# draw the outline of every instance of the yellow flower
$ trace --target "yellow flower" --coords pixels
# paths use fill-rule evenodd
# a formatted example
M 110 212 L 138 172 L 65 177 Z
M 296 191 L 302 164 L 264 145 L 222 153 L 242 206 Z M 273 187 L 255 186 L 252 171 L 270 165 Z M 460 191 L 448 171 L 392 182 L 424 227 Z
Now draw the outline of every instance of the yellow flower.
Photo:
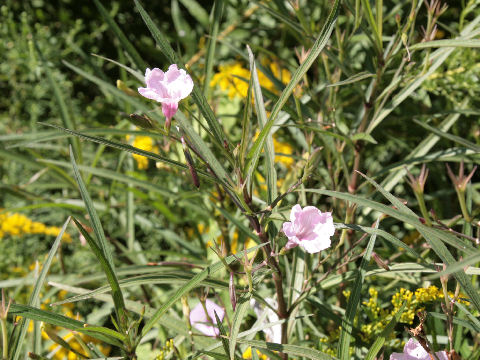
M 242 358 L 245 359 L 252 359 L 252 351 L 251 347 L 248 347 L 244 352 L 242 355 Z M 269 358 L 264 354 L 263 354 L 257 349 L 256 351 L 259 358 L 259 359 L 266 360 Z
M 136 136 L 133 141 L 132 146 L 140 149 L 158 154 L 160 149 L 155 145 L 154 141 L 151 137 L 147 136 Z M 148 158 L 144 156 L 136 154 L 131 154 L 137 163 L 138 170 L 144 170 L 148 168 Z M 130 136 L 127 136 L 127 141 L 130 141 Z
M 245 68 L 239 63 L 237 62 L 232 64 L 223 64 L 219 66 L 219 70 L 213 77 L 209 85 L 213 87 L 218 85 L 222 91 L 227 91 L 230 99 L 232 99 L 237 96 L 244 98 L 247 96 L 248 90 L 248 84 L 250 77 L 250 70 Z M 286 69 L 281 69 L 278 64 L 274 62 L 266 61 L 262 62 L 264 66 L 268 66 L 275 77 L 285 84 L 287 84 L 291 79 L 291 73 Z M 259 82 L 262 87 L 272 92 L 277 92 L 275 85 L 264 73 L 259 71 L 258 76 Z
M 275 151 L 275 162 L 278 162 L 282 164 L 286 167 L 289 168 L 293 165 L 294 161 L 294 159 L 291 155 L 293 154 L 293 147 L 288 143 L 278 141 L 274 136 L 273 141 L 273 143 Z
M 61 232 L 61 228 L 54 226 L 49 227 L 42 223 L 33 221 L 23 214 L 6 212 L 4 213 L 0 213 L 0 239 L 9 235 L 12 236 L 18 236 L 32 234 L 42 234 L 54 236 L 58 236 Z M 67 242 L 72 242 L 71 236 L 68 233 L 64 233 L 61 239 Z

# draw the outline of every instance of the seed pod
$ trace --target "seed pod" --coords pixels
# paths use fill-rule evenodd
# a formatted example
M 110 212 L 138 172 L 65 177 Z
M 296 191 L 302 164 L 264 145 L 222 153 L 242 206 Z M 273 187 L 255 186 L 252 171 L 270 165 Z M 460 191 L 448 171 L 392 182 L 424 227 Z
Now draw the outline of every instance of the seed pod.
M 185 141 L 183 136 L 181 136 L 181 139 L 183 150 L 187 164 L 188 167 L 194 184 L 198 189 L 200 186 L 200 182 L 198 176 L 198 175 L 194 166 L 194 163 L 187 145 Z

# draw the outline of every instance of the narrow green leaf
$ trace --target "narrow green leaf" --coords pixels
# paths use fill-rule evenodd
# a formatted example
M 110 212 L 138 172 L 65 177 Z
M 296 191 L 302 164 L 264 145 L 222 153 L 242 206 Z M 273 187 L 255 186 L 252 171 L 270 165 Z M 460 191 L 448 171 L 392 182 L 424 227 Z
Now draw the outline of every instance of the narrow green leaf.
M 162 195 L 162 196 L 176 200 L 179 200 L 185 197 L 193 197 L 198 196 L 198 192 L 189 192 L 185 191 L 180 194 L 176 194 L 176 193 L 167 188 L 151 182 L 138 179 L 135 177 L 113 171 L 108 169 L 98 168 L 82 165 L 78 165 L 79 170 L 97 176 L 113 180 L 133 186 L 145 189 Z M 53 164 L 64 167 L 71 167 L 70 163 L 62 161 L 50 160 L 42 160 L 43 163 Z M 57 204 L 61 206 L 62 204 Z
M 420 76 L 415 78 L 394 96 L 386 108 L 380 110 L 374 117 L 367 128 L 366 132 L 370 133 L 396 108 L 419 87 L 426 80 L 436 71 L 451 54 L 456 49 L 451 47 L 439 49 L 432 53 L 427 61 L 432 61 L 427 71 Z M 476 32 L 473 32 L 473 28 L 477 25 L 479 21 L 478 15 L 471 23 L 462 30 L 460 37 L 456 39 L 457 41 L 470 40 L 472 37 L 477 36 Z M 361 0 L 367 2 L 369 0 Z
M 273 143 L 273 137 L 271 133 L 266 136 L 264 145 L 265 155 L 265 159 L 266 177 L 268 198 L 267 199 L 268 204 L 271 204 L 277 196 L 277 173 L 276 173 L 274 160 L 275 156 L 275 151 Z M 259 124 L 259 129 L 263 129 L 267 122 L 267 117 L 260 84 L 256 67 L 255 60 L 250 48 L 247 45 L 247 49 L 249 56 L 251 80 L 254 96 L 255 107 Z M 245 181 L 249 182 L 257 166 L 257 163 L 252 163 L 252 165 L 249 169 L 249 171 L 245 176 Z
M 117 24 L 112 16 L 108 12 L 99 0 L 93 0 L 101 15 L 120 42 L 122 46 L 130 56 L 138 69 L 143 70 L 147 68 L 147 65 L 143 59 L 132 44 L 128 39 L 124 33 Z
M 354 83 L 368 78 L 374 77 L 377 75 L 370 73 L 366 72 L 362 72 L 354 75 L 346 79 L 332 84 L 329 84 L 325 87 L 333 87 L 345 85 Z
M 87 357 L 81 353 L 71 347 L 69 343 L 64 340 L 63 338 L 56 334 L 54 330 L 47 327 L 46 326 L 44 330 L 47 335 L 49 339 L 58 344 L 65 349 L 74 353 L 81 358 L 82 358 L 86 359 Z
M 217 314 L 215 310 L 214 312 L 215 316 L 216 324 L 219 330 L 219 334 L 225 354 L 228 354 L 229 352 L 229 341 L 228 336 L 224 327 L 221 320 L 220 319 Z
M 448 266 L 454 263 L 455 259 L 441 240 L 446 242 L 453 246 L 456 245 L 461 244 L 463 249 L 459 250 L 470 250 L 469 253 L 477 251 L 471 244 L 462 239 L 455 237 L 450 237 L 448 233 L 424 225 L 419 222 L 412 224 L 425 239 L 442 261 Z M 455 277 L 478 310 L 480 310 L 480 296 L 477 290 L 473 286 L 471 281 L 462 270 L 454 273 Z M 373 185 L 395 206 L 408 214 L 414 214 L 410 209 L 392 195 L 371 179 L 363 175 L 369 182 Z M 452 238 L 457 240 L 452 242 Z
M 114 270 L 114 265 L 112 255 L 107 243 L 100 220 L 93 204 L 93 202 L 87 190 L 84 182 L 77 165 L 75 159 L 72 149 L 70 149 L 70 159 L 71 161 L 75 179 L 76 179 L 80 192 L 85 204 L 88 213 L 90 217 L 90 221 L 94 230 L 99 246 L 110 267 Z
M 412 152 L 405 157 L 405 161 L 426 155 L 441 138 L 437 135 L 430 133 Z M 401 167 L 397 171 L 393 172 L 386 177 L 381 184 L 387 191 L 391 191 L 394 187 L 406 174 L 405 168 Z M 456 113 L 448 116 L 438 127 L 441 131 L 445 132 L 449 130 L 456 122 L 459 118 L 460 114 Z M 459 106 L 460 109 L 465 109 L 468 105 L 468 97 Z M 407 169 L 409 169 L 413 166 L 411 164 L 407 165 Z
M 460 271 L 464 272 L 464 269 L 473 264 L 477 264 L 480 260 L 480 251 L 478 252 L 473 254 L 467 257 L 466 257 L 459 261 L 452 263 L 444 270 L 436 273 L 429 276 L 428 279 L 433 279 Z
M 350 296 L 348 302 L 344 317 L 342 319 L 341 331 L 339 341 L 338 349 L 339 359 L 342 360 L 348 360 L 350 356 L 349 351 L 352 334 L 353 324 L 361 298 L 361 292 L 367 269 L 366 269 L 369 263 L 376 240 L 376 234 L 372 234 L 366 249 L 360 266 L 356 271 L 356 279 L 354 282 L 354 286 Z M 375 229 L 378 229 L 379 219 L 375 223 Z
M 64 127 L 72 129 L 76 129 L 74 122 L 71 117 L 69 111 L 65 102 L 64 96 L 61 91 L 56 80 L 54 79 L 49 66 L 46 61 L 35 40 L 34 41 L 35 49 L 42 63 L 49 82 L 54 94 L 55 99 L 59 107 L 60 115 Z M 78 139 L 73 139 L 70 144 L 81 159 L 82 157 L 81 147 L 79 143 Z
M 122 347 L 122 342 L 125 341 L 125 336 L 113 330 L 104 327 L 90 326 L 83 322 L 58 314 L 39 309 L 26 305 L 12 304 L 10 308 L 9 314 L 37 321 L 42 321 L 48 324 L 61 327 L 86 334 L 107 343 L 115 346 Z
M 111 84 L 73 65 L 66 61 L 62 61 L 66 66 L 83 77 L 92 82 L 96 84 L 100 87 L 113 95 L 116 99 L 120 99 L 131 105 L 136 109 L 140 110 L 145 113 L 147 113 L 156 121 L 163 126 L 164 119 L 155 112 L 152 112 L 150 107 L 149 107 L 137 97 L 133 97 L 128 95 Z
M 248 295 L 243 296 L 238 299 L 237 306 L 234 314 L 233 321 L 231 326 L 230 339 L 230 345 L 229 354 L 230 360 L 234 360 L 235 358 L 234 353 L 235 355 L 235 350 L 240 327 L 248 309 L 250 306 L 250 297 L 249 293 Z
M 467 317 L 469 319 L 472 326 L 475 326 L 476 329 L 480 329 L 480 320 L 474 315 L 462 304 L 458 302 L 455 302 L 455 304 Z
M 463 319 L 461 319 L 457 317 L 453 317 L 453 323 L 470 330 L 475 333 L 480 333 L 480 328 L 477 323 L 467 321 Z M 428 312 L 428 315 L 432 316 L 432 317 L 447 321 L 447 317 L 445 314 L 441 313 L 432 312 Z
M 187 166 L 174 160 L 166 158 L 154 153 L 137 148 L 127 144 L 120 143 L 97 137 L 88 135 L 50 124 L 41 123 L 41 124 L 59 129 L 69 134 L 97 143 L 129 152 L 135 154 L 141 155 L 154 160 L 163 162 L 173 166 L 181 168 L 184 170 L 188 170 Z M 210 181 L 217 182 L 217 180 L 209 174 L 200 170 L 197 170 L 197 173 Z M 1 154 L 1 148 L 0 151 Z
M 351 138 L 352 141 L 362 140 L 373 144 L 377 144 L 377 142 L 370 134 L 366 133 L 355 133 Z
M 475 48 L 480 48 L 480 40 L 476 39 L 467 40 L 461 39 L 442 39 L 440 40 L 436 40 L 416 43 L 409 47 L 410 50 L 429 48 L 452 47 L 454 48 L 458 47 Z
M 210 28 L 209 32 L 210 36 L 208 37 L 207 50 L 205 62 L 204 83 L 203 91 L 206 99 L 208 99 L 211 87 L 210 84 L 214 64 L 216 44 L 220 23 L 222 16 L 224 8 L 224 0 L 216 0 L 214 3 L 212 12 L 213 20 L 210 24 Z
M 208 14 L 206 10 L 195 0 L 179 0 L 185 7 L 192 16 L 206 29 L 209 27 L 209 23 L 210 23 Z
M 233 183 L 223 166 L 215 156 L 208 146 L 202 138 L 194 129 L 190 122 L 180 110 L 176 112 L 175 118 L 180 126 L 185 132 L 189 139 L 193 144 L 196 150 L 202 155 L 204 159 L 211 168 L 222 184 L 231 189 L 233 188 Z
M 145 79 L 144 75 L 140 72 L 133 69 L 119 62 L 109 58 L 96 54 L 92 53 L 91 55 L 99 58 L 109 62 L 118 66 L 124 69 L 131 74 L 138 80 L 142 83 Z
M 152 328 L 157 322 L 173 304 L 177 302 L 183 295 L 187 293 L 198 285 L 202 281 L 206 279 L 207 277 L 212 275 L 224 267 L 222 260 L 216 263 L 207 267 L 202 271 L 197 274 L 188 282 L 175 292 L 175 294 L 166 301 L 155 313 L 146 323 L 142 331 L 142 336 L 149 332 Z M 228 264 L 231 263 L 242 257 L 245 252 L 245 251 L 240 252 L 235 255 L 231 255 L 223 260 Z M 264 246 L 266 244 L 262 244 L 246 250 L 246 254 L 249 253 Z
M 399 247 L 403 249 L 411 255 L 416 259 L 420 259 L 422 257 L 416 251 L 407 245 L 399 239 L 387 232 L 383 230 L 354 224 L 335 224 L 336 229 L 346 229 L 344 228 L 351 229 L 356 231 L 360 231 L 371 234 L 375 233 L 379 236 L 392 243 L 395 247 Z
M 478 153 L 480 153 L 480 146 L 477 145 L 461 137 L 453 135 L 429 125 L 423 122 L 413 119 L 413 121 L 424 128 L 430 132 L 447 139 L 460 144 Z
M 370 29 L 374 36 L 375 41 L 374 44 L 376 48 L 379 53 L 382 51 L 383 45 L 380 33 L 371 8 L 369 0 L 363 0 L 361 1 L 363 9 L 366 13 L 367 17 L 367 21 L 370 27 Z
M 88 232 L 84 229 L 83 225 L 74 218 L 72 218 L 79 230 L 86 240 L 100 264 L 106 276 L 112 291 L 112 298 L 114 302 L 117 318 L 117 322 L 122 330 L 126 330 L 127 314 L 125 306 L 124 299 L 122 292 L 115 273 L 104 252 L 93 239 Z
M 38 303 L 41 289 L 42 289 L 51 264 L 59 246 L 60 246 L 61 240 L 68 224 L 70 221 L 70 216 L 65 222 L 60 232 L 56 238 L 43 265 L 39 275 L 36 281 L 28 302 L 28 306 L 32 306 Z M 12 360 L 16 360 L 19 359 L 22 348 L 24 341 L 28 329 L 29 321 L 23 318 L 17 326 L 16 335 L 14 339 L 14 345 L 10 351 L 13 351 Z
M 246 167 L 246 173 L 252 172 L 251 167 L 255 167 L 267 137 L 275 123 L 275 121 L 280 112 L 280 111 L 292 93 L 295 87 L 301 80 L 326 45 L 332 32 L 336 21 L 339 4 L 340 0 L 335 0 L 330 13 L 324 26 L 319 36 L 310 50 L 308 55 L 302 64 L 297 69 L 292 76 L 291 80 L 282 92 L 279 98 L 275 104 L 270 115 L 267 122 L 247 155 L 248 161 Z
M 319 360 L 332 360 L 336 358 L 314 349 L 295 345 L 280 344 L 267 342 L 256 340 L 248 340 L 238 339 L 237 342 L 261 349 L 280 352 L 296 357 L 304 357 L 308 359 Z
M 67 184 L 70 188 L 76 188 L 75 180 L 71 177 L 64 171 L 58 167 L 54 165 L 44 164 L 39 163 L 39 159 L 35 159 L 19 154 L 5 150 L 0 148 L 0 157 L 14 161 L 20 163 L 27 165 L 31 169 L 36 169 L 40 170 L 45 168 L 45 165 L 52 172 L 51 175 L 58 180 L 63 184 Z
M 345 200 L 359 205 L 368 208 L 381 212 L 406 223 L 410 224 L 418 229 L 420 228 L 424 231 L 426 231 L 431 234 L 459 250 L 470 254 L 476 252 L 476 250 L 472 245 L 465 241 L 444 231 L 426 226 L 421 223 L 416 215 L 411 215 L 380 203 L 354 195 L 334 191 L 313 189 L 304 189 L 301 191 L 312 192 Z

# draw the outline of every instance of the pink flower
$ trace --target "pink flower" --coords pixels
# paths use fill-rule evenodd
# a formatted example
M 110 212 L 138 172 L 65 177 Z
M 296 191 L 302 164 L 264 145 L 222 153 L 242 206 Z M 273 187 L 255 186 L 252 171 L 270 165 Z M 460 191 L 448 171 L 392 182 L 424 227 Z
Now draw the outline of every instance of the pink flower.
M 283 223 L 283 232 L 289 238 L 285 248 L 290 249 L 299 245 L 309 253 L 316 253 L 331 246 L 331 242 L 330 237 L 334 235 L 335 230 L 331 213 L 327 212 L 323 213 L 315 207 L 311 206 L 306 206 L 303 210 L 298 203 L 292 209 L 290 215 L 290 222 Z
M 403 353 L 394 353 L 390 355 L 390 360 L 431 360 L 431 356 L 415 339 L 411 338 L 405 345 Z M 435 353 L 436 357 L 440 360 L 448 360 L 448 357 L 445 351 L 440 351 Z
M 139 93 L 146 98 L 162 103 L 162 111 L 169 122 L 177 111 L 179 101 L 187 97 L 192 92 L 194 84 L 190 76 L 183 69 L 179 70 L 176 64 L 169 65 L 168 71 L 164 73 L 161 69 L 155 68 L 151 70 L 147 68 L 145 75 L 146 88 L 138 88 Z
M 190 322 L 194 327 L 205 335 L 214 337 L 219 335 L 219 329 L 215 326 L 208 324 L 217 324 L 215 316 L 215 311 L 221 322 L 223 319 L 225 314 L 225 310 L 221 307 L 212 301 L 208 299 L 205 302 L 206 312 L 201 302 L 198 303 L 190 313 Z

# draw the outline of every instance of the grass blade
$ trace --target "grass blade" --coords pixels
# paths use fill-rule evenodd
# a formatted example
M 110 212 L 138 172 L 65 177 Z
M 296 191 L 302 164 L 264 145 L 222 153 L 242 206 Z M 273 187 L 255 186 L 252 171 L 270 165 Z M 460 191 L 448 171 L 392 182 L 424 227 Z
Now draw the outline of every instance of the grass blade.
M 124 330 L 126 329 L 127 315 L 123 295 L 115 273 L 113 268 L 108 261 L 103 251 L 88 233 L 84 228 L 83 225 L 74 218 L 72 218 L 79 230 L 86 240 L 100 264 L 104 272 L 110 285 L 112 292 L 112 298 L 114 302 L 115 308 L 117 315 L 117 321 L 121 329 Z
M 167 302 L 163 304 L 147 322 L 142 330 L 142 334 L 143 336 L 150 331 L 157 322 L 173 304 L 177 302 L 183 295 L 187 293 L 194 288 L 197 287 L 200 282 L 204 280 L 209 276 L 212 275 L 221 269 L 224 268 L 224 264 L 220 261 L 216 263 L 207 267 L 202 271 L 197 274 L 188 282 L 175 292 L 175 294 L 167 300 Z M 224 259 L 227 264 L 231 263 L 242 257 L 245 251 L 249 253 L 264 246 L 266 244 L 262 244 L 240 252 L 236 255 L 232 255 Z
M 248 309 L 250 305 L 250 295 L 246 295 L 241 297 L 238 301 L 237 307 L 235 311 L 231 328 L 230 335 L 230 345 L 229 354 L 230 360 L 235 360 L 235 350 L 240 327 Z
M 212 72 L 214 64 L 215 54 L 216 45 L 220 22 L 221 20 L 224 8 L 224 0 L 216 0 L 214 3 L 212 12 L 213 14 L 213 20 L 210 25 L 209 38 L 208 38 L 206 58 L 205 60 L 204 85 L 203 91 L 206 99 L 209 99 L 209 94 L 211 89 L 210 82 L 212 76 Z
M 417 124 L 421 126 L 430 132 L 447 139 L 462 145 L 465 147 L 470 149 L 478 153 L 480 153 L 480 146 L 477 145 L 471 142 L 466 140 L 463 138 L 446 132 L 441 130 L 422 122 L 415 119 L 413 121 Z
M 42 63 L 49 82 L 54 94 L 55 99 L 58 105 L 62 122 L 64 127 L 72 129 L 76 129 L 74 122 L 71 117 L 61 90 L 60 89 L 57 82 L 54 79 L 49 67 L 40 50 L 37 44 L 34 39 L 35 49 Z M 82 159 L 81 147 L 78 139 L 71 139 L 70 144 L 81 159 Z
M 56 238 L 43 265 L 39 275 L 35 283 L 32 293 L 29 298 L 28 305 L 31 306 L 37 303 L 39 299 L 40 292 L 43 286 L 51 264 L 59 246 L 62 238 L 67 226 L 70 221 L 70 216 L 65 222 L 60 232 Z M 11 359 L 16 360 L 19 358 L 26 334 L 28 329 L 29 321 L 24 317 L 20 322 L 17 328 L 16 333 L 17 334 L 14 339 L 14 345 L 11 349 L 13 352 Z
M 361 292 L 367 269 L 366 269 L 372 254 L 376 239 L 376 235 L 375 233 L 371 236 L 360 266 L 356 271 L 356 279 L 354 282 L 354 287 L 349 298 L 345 314 L 342 320 L 341 330 L 338 348 L 339 360 L 348 360 L 350 356 L 349 349 L 352 335 L 353 323 L 361 298 Z M 375 229 L 378 229 L 379 219 L 375 223 Z
M 166 158 L 154 153 L 139 149 L 127 144 L 124 144 L 93 136 L 88 135 L 54 125 L 41 123 L 44 125 L 56 128 L 65 132 L 72 135 L 97 143 L 105 145 L 135 154 L 141 155 L 154 160 L 164 162 L 168 164 L 173 166 L 178 167 L 184 170 L 188 170 L 187 166 L 179 162 Z M 217 180 L 209 174 L 200 170 L 197 170 L 197 173 L 210 181 L 217 182 Z
M 277 175 L 274 164 L 275 153 L 272 134 L 268 133 L 265 140 L 264 146 L 267 189 L 268 195 L 267 201 L 270 205 L 277 196 Z M 254 97 L 255 106 L 260 129 L 264 128 L 267 122 L 267 117 L 260 84 L 259 81 L 254 57 L 250 47 L 247 46 L 249 56 L 251 79 Z M 245 176 L 246 181 L 249 182 L 257 166 L 257 163 L 252 163 L 252 165 L 249 169 L 249 171 Z M 260 158 L 256 158 L 257 162 Z
M 87 190 L 84 182 L 81 176 L 80 172 L 76 163 L 73 151 L 70 148 L 70 158 L 72 166 L 74 172 L 74 176 L 77 182 L 79 189 L 81 195 L 84 201 L 88 213 L 90 217 L 90 221 L 96 237 L 98 244 L 101 249 L 103 254 L 107 261 L 107 262 L 112 269 L 114 268 L 113 260 L 111 252 L 108 248 L 107 240 L 106 240 L 100 220 L 93 204 L 93 202 Z
M 115 35 L 123 47 L 130 56 L 135 64 L 139 70 L 143 70 L 147 68 L 147 65 L 142 58 L 135 48 L 117 24 L 114 19 L 100 2 L 99 0 L 93 0 L 101 15 Z
M 459 39 L 442 39 L 440 40 L 436 40 L 416 43 L 409 47 L 410 50 L 430 48 L 451 47 L 455 48 L 457 47 L 476 48 L 480 48 L 480 40 L 476 39 L 467 40 Z
M 319 36 L 310 50 L 308 55 L 306 58 L 293 74 L 291 80 L 282 92 L 279 98 L 275 104 L 268 120 L 249 152 L 247 156 L 248 160 L 246 168 L 246 173 L 252 173 L 251 167 L 255 168 L 255 164 L 257 163 L 267 137 L 271 130 L 280 111 L 292 93 L 295 87 L 303 77 L 324 48 L 328 41 L 332 32 L 336 21 L 339 4 L 339 0 L 335 0 L 330 13 L 324 26 Z
M 303 357 L 308 359 L 317 360 L 332 360 L 336 358 L 314 349 L 295 345 L 291 345 L 272 343 L 263 341 L 255 340 L 249 340 L 237 339 L 238 343 L 245 344 L 259 349 L 263 349 L 271 351 L 275 351 L 297 357 Z
M 12 304 L 10 308 L 9 314 L 23 317 L 31 320 L 42 321 L 46 323 L 86 334 L 110 344 L 121 347 L 125 337 L 121 334 L 115 331 L 104 327 L 90 326 L 83 322 L 58 314 L 46 311 L 25 305 L 16 304 Z

